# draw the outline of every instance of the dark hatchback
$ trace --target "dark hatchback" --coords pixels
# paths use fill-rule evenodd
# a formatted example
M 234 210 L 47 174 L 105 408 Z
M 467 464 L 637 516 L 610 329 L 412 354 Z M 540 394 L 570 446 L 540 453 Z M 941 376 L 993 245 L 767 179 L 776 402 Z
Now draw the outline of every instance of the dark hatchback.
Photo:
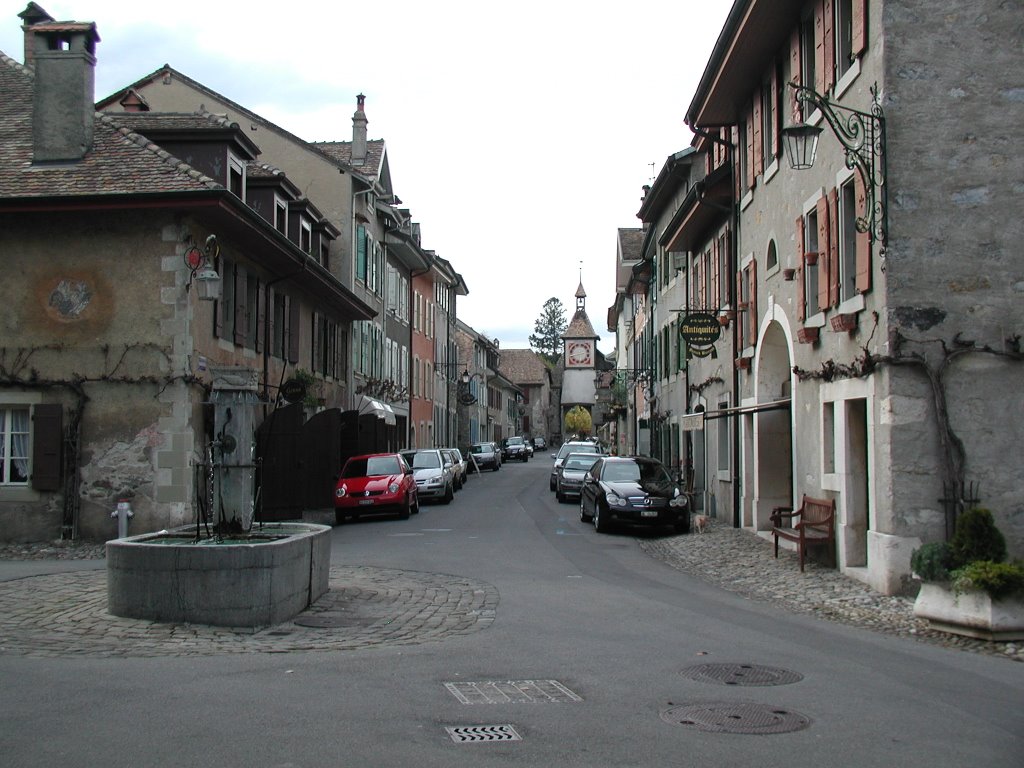
M 663 464 L 655 459 L 644 457 L 604 457 L 599 458 L 585 476 L 581 492 L 580 517 L 583 522 L 592 522 L 599 533 L 608 532 L 612 524 L 617 523 L 639 526 L 671 527 L 676 533 L 689 532 L 689 513 L 686 498 Z

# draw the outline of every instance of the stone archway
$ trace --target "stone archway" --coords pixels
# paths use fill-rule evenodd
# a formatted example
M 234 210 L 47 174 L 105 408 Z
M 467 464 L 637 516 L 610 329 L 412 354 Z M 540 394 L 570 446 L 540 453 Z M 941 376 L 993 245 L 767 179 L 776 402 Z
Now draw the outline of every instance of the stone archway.
M 755 414 L 751 442 L 754 475 L 753 522 L 755 530 L 770 529 L 770 512 L 777 506 L 791 506 L 793 502 L 793 440 L 792 407 L 760 411 Z M 790 398 L 792 390 L 792 366 L 791 341 L 785 316 L 774 307 L 762 325 L 755 375 L 756 403 L 761 406 Z

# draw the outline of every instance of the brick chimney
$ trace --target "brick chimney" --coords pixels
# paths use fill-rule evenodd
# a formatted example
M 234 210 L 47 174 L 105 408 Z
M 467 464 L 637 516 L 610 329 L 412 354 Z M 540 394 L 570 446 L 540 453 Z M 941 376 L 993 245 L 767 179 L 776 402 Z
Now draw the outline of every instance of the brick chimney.
M 34 163 L 79 161 L 92 148 L 95 114 L 94 91 L 95 67 L 95 48 L 99 38 L 94 23 L 43 21 L 30 27 L 27 32 L 32 34 L 32 56 L 35 72 L 35 85 L 33 119 Z
M 364 94 L 357 94 L 357 109 L 353 116 L 353 135 L 351 157 L 352 165 L 359 166 L 365 163 L 367 156 L 367 126 L 368 122 L 364 110 L 364 104 L 365 98 Z
M 22 28 L 24 36 L 24 65 L 31 68 L 33 64 L 34 42 L 34 34 L 31 28 L 35 25 L 42 22 L 51 22 L 55 20 L 43 9 L 34 2 L 30 2 L 24 11 L 17 15 L 23 20 Z

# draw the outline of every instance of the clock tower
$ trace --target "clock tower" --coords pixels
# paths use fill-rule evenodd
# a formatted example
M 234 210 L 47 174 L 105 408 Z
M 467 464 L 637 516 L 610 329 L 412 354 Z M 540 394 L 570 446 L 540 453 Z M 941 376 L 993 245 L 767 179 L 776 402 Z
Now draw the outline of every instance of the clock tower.
M 581 281 L 576 293 L 576 311 L 569 325 L 562 336 L 564 369 L 562 378 L 561 409 L 562 417 L 575 406 L 582 406 L 591 413 L 595 404 L 597 353 L 596 345 L 599 338 L 587 316 L 585 308 L 586 293 Z

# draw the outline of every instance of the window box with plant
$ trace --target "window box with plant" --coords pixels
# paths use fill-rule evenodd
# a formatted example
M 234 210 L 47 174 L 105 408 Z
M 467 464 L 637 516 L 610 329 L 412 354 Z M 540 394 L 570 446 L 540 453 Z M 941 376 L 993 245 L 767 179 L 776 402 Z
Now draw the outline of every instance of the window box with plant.
M 958 519 L 954 535 L 950 542 L 927 543 L 912 553 L 911 564 L 914 574 L 922 583 L 914 607 L 914 615 L 927 619 L 932 627 L 956 634 L 991 640 L 1006 641 L 1024 639 L 1024 564 L 1006 562 L 1006 546 L 1004 537 L 995 525 L 990 511 L 978 508 L 965 511 Z

